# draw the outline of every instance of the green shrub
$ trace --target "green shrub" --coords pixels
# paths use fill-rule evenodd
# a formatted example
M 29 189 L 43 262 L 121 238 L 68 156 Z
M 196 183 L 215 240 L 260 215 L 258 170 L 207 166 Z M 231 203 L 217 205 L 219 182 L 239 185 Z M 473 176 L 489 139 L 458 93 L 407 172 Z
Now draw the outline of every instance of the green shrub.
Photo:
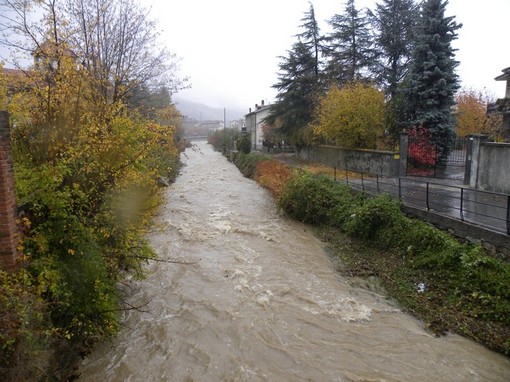
M 393 240 L 397 240 L 403 234 L 402 229 L 406 228 L 405 217 L 401 211 L 401 207 L 400 202 L 392 198 L 388 195 L 381 195 L 375 198 L 369 198 L 361 205 L 354 209 L 350 218 L 343 226 L 345 232 L 357 238 L 364 240 L 381 239 L 382 241 L 378 246 L 389 246 Z
M 510 264 L 485 255 L 479 246 L 464 253 L 460 258 L 459 274 L 461 274 L 461 278 L 463 289 L 457 293 L 462 293 L 470 300 L 478 305 L 482 305 L 485 308 L 477 314 L 484 318 L 501 322 L 506 325 L 510 325 Z
M 353 196 L 348 187 L 343 184 L 339 183 L 324 175 L 315 176 L 306 172 L 299 172 L 294 175 L 284 189 L 281 197 L 278 203 L 281 208 L 291 216 L 296 219 L 306 223 L 317 224 L 330 224 L 336 226 L 340 226 L 347 218 L 350 214 L 352 207 L 358 204 L 363 196 Z
M 255 174 L 256 168 L 258 163 L 262 161 L 268 160 L 272 159 L 267 154 L 263 154 L 259 152 L 253 152 L 246 154 L 241 152 L 236 155 L 234 159 L 234 163 L 245 177 L 252 178 Z
M 245 133 L 244 133 L 237 139 L 236 144 L 236 149 L 241 152 L 245 154 L 249 154 L 251 151 L 251 142 L 249 134 Z
M 334 182 L 333 187 L 332 194 L 334 202 L 334 206 L 331 209 L 328 216 L 329 224 L 334 227 L 341 228 L 351 217 L 354 210 L 365 202 L 367 197 L 365 193 L 352 193 L 348 186 L 342 183 Z
M 0 380 L 5 381 L 14 380 L 41 380 L 41 370 L 47 367 L 49 356 L 48 345 L 50 341 L 50 336 L 46 330 L 45 313 L 46 305 L 40 295 L 40 291 L 32 285 L 31 278 L 24 268 L 19 270 L 6 272 L 0 269 Z M 22 368 L 16 369 L 11 366 L 16 362 L 23 364 Z
M 445 251 L 452 253 L 457 249 L 459 245 L 458 241 L 454 239 L 447 233 L 422 221 L 413 220 L 408 230 L 404 232 L 404 240 L 403 244 L 408 254 L 421 255 L 428 253 L 439 253 Z
M 234 149 L 236 141 L 241 137 L 241 133 L 238 129 L 230 128 L 226 128 L 224 129 L 216 131 L 208 137 L 208 143 L 212 145 L 216 151 L 219 151 L 225 153 L 230 150 Z
M 402 249 L 413 258 L 413 266 L 417 269 L 424 269 L 432 271 L 452 271 L 457 272 L 460 264 L 460 257 L 467 251 L 471 250 L 470 246 L 463 245 L 447 233 L 422 221 L 413 220 L 413 223 L 405 233 Z

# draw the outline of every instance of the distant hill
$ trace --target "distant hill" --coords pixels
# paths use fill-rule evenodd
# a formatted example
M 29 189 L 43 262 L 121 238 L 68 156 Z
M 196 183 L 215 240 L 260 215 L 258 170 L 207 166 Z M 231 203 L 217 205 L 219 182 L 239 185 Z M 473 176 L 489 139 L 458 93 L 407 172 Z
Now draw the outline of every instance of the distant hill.
M 198 121 L 215 120 L 223 121 L 224 117 L 224 109 L 211 107 L 204 104 L 193 102 L 175 97 L 175 103 L 177 108 L 182 115 L 188 118 L 194 119 Z M 248 113 L 248 110 L 232 109 L 227 108 L 226 115 L 227 123 L 232 120 L 237 120 L 245 117 L 243 116 Z

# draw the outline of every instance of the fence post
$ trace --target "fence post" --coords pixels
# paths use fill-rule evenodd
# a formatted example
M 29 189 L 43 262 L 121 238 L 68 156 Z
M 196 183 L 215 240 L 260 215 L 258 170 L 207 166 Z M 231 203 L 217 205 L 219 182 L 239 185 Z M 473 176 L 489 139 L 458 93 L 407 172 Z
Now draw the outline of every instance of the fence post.
M 401 185 L 401 179 L 399 176 L 398 183 L 399 187 L 398 188 L 399 200 L 403 199 L 402 198 Z
M 362 191 L 364 191 L 364 179 L 363 172 L 361 172 L 361 181 Z
M 407 176 L 408 149 L 409 141 L 409 137 L 408 132 L 402 132 L 400 133 L 399 156 L 399 177 Z
M 473 139 L 471 135 L 466 136 L 466 151 L 465 164 L 465 168 L 463 184 L 465 185 L 469 185 L 470 181 L 471 168 L 472 164 Z
M 429 182 L 426 182 L 426 207 L 427 211 L 430 211 L 429 200 Z
M 466 157 L 469 164 L 469 175 L 468 179 L 465 179 L 464 183 L 469 185 L 472 188 L 476 188 L 477 183 L 478 179 L 479 161 L 480 157 L 480 146 L 488 139 L 487 135 L 478 134 L 474 134 L 469 136 L 470 143 L 468 147 L 469 150 Z M 465 178 L 468 176 L 465 174 Z
M 13 269 L 16 265 L 16 261 L 19 254 L 17 248 L 19 241 L 19 230 L 16 219 L 15 185 L 13 171 L 13 162 L 10 133 L 9 116 L 6 111 L 0 111 L 0 268 Z
M 438 142 L 434 143 L 434 162 L 433 173 L 433 177 L 436 178 L 437 176 L 438 157 Z
M 507 208 L 506 221 L 506 225 L 507 235 L 510 235 L 510 194 L 507 198 Z
M 463 208 L 464 192 L 464 188 L 461 188 L 461 192 L 460 209 L 460 213 L 461 221 L 464 221 L 464 213 Z

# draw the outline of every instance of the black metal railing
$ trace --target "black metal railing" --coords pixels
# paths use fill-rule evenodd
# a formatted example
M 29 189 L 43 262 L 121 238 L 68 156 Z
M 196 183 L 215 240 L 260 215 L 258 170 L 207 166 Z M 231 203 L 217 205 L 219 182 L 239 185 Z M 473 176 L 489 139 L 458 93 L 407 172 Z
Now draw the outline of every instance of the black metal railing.
M 386 193 L 398 198 L 406 205 L 411 207 L 422 208 L 428 211 L 453 218 L 486 228 L 503 234 L 510 235 L 510 195 L 508 194 L 477 190 L 449 184 L 408 178 L 395 178 L 347 170 L 335 171 L 335 179 L 346 182 L 351 188 L 364 191 L 371 195 Z

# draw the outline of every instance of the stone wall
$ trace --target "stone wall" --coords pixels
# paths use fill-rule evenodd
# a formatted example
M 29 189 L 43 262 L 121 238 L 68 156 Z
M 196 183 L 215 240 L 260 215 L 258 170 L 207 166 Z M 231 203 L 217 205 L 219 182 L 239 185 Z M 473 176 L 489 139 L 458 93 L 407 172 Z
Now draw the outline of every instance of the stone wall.
M 310 146 L 302 147 L 297 149 L 297 155 L 302 159 L 324 164 L 328 166 L 355 171 L 394 177 L 399 177 L 399 164 L 398 153 L 394 152 L 368 150 L 348 149 L 334 146 L 320 145 L 318 146 Z
M 17 248 L 19 241 L 19 234 L 16 217 L 15 185 L 13 171 L 13 162 L 8 114 L 4 111 L 0 111 L 0 268 L 8 269 L 15 267 L 18 254 Z

